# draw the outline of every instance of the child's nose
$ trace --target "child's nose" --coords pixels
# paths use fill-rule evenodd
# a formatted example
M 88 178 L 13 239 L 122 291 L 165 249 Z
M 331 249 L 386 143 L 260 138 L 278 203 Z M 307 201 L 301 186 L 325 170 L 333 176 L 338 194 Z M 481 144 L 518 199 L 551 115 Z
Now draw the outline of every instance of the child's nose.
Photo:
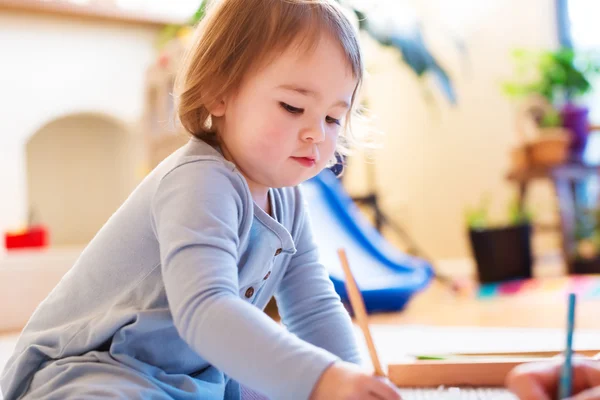
M 314 126 L 304 130 L 302 134 L 302 140 L 315 143 L 320 143 L 324 141 L 325 137 L 325 127 L 321 124 L 317 124 Z

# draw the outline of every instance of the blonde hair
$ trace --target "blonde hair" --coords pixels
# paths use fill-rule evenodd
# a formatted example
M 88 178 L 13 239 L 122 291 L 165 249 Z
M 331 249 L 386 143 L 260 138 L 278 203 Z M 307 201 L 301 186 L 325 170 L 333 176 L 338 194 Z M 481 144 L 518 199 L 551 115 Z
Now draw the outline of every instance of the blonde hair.
M 210 2 L 205 16 L 198 27 L 190 49 L 184 58 L 183 63 L 175 82 L 175 94 L 178 118 L 185 129 L 197 138 L 210 142 L 218 141 L 218 134 L 212 124 L 208 107 L 238 88 L 246 75 L 292 45 L 298 45 L 309 50 L 317 45 L 322 34 L 326 33 L 338 41 L 354 77 L 358 82 L 352 97 L 351 105 L 338 145 L 338 152 L 345 154 L 350 137 L 351 116 L 357 111 L 355 100 L 363 79 L 363 63 L 356 30 L 341 8 L 332 0 L 215 0 Z

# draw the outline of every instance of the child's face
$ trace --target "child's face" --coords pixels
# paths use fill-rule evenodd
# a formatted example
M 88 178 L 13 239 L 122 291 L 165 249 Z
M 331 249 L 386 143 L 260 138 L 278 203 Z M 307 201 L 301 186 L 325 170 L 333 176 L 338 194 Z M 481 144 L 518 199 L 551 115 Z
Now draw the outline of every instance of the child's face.
M 323 37 L 314 52 L 303 53 L 293 46 L 266 66 L 248 77 L 235 94 L 226 98 L 220 109 L 213 110 L 213 115 L 220 117 L 219 128 L 226 157 L 235 163 L 246 178 L 253 195 L 265 194 L 269 187 L 294 186 L 318 174 L 333 156 L 338 136 L 344 123 L 357 82 L 339 45 L 328 37 Z

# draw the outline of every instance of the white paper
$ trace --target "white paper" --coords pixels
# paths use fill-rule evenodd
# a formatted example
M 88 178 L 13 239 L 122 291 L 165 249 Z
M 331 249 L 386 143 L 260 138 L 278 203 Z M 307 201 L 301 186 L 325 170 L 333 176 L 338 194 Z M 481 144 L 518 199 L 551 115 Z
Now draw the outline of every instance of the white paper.
M 418 325 L 370 325 L 371 334 L 381 362 L 385 364 L 406 360 L 412 356 L 427 354 L 482 353 L 555 351 L 559 352 L 563 351 L 566 343 L 566 331 L 560 329 L 514 328 L 458 327 L 442 327 Z M 573 350 L 594 350 L 600 348 L 600 330 L 579 330 L 574 333 Z M 355 325 L 357 338 L 360 344 L 364 360 L 370 362 L 369 356 L 364 338 L 359 328 Z

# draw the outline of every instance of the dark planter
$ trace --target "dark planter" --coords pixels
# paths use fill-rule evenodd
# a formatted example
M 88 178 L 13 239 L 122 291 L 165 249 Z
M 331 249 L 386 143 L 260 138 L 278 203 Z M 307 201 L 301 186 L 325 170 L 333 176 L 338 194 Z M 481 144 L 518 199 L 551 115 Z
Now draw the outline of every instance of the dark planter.
M 600 256 L 592 259 L 578 259 L 572 260 L 569 264 L 569 274 L 600 274 Z
M 530 225 L 519 225 L 506 227 L 469 230 L 470 239 L 472 251 L 476 261 L 479 283 L 489 283 L 506 281 L 510 280 L 531 278 L 532 272 L 531 229 Z
M 571 154 L 577 159 L 581 159 L 586 146 L 589 132 L 589 120 L 588 116 L 589 112 L 589 108 L 567 103 L 561 110 L 562 123 L 563 127 L 568 129 L 571 133 Z

